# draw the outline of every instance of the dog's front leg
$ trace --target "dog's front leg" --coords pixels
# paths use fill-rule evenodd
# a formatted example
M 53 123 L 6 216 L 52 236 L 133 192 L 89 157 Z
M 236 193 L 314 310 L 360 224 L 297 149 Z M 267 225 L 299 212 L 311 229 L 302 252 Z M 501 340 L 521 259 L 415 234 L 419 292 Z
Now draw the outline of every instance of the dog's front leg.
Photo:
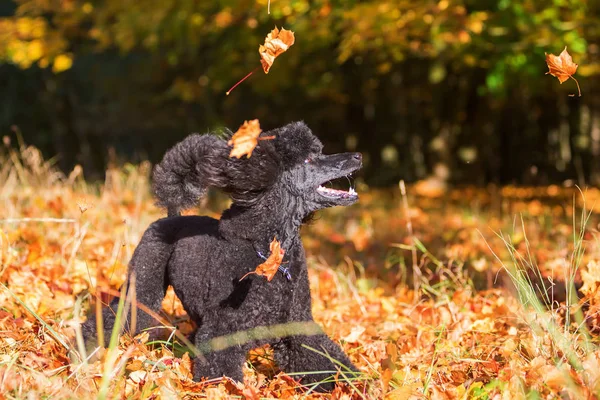
M 321 382 L 315 389 L 319 391 L 331 391 L 334 387 L 334 376 L 339 373 L 338 379 L 342 380 L 345 378 L 352 379 L 358 371 L 339 346 L 323 333 L 318 335 L 287 337 L 278 343 L 274 344 L 275 358 L 280 368 L 288 373 L 300 373 L 302 384 Z
M 195 358 L 193 365 L 193 372 L 194 380 L 199 381 L 203 378 L 213 379 L 225 376 L 233 379 L 239 382 L 243 382 L 243 376 L 242 367 L 246 358 L 246 352 L 238 347 L 209 353 Z
M 246 354 L 248 350 L 245 346 L 233 345 L 221 350 L 214 350 L 208 347 L 211 343 L 208 335 L 200 330 L 196 333 L 195 340 L 195 346 L 204 353 L 194 359 L 193 364 L 193 372 L 194 380 L 199 381 L 203 378 L 213 379 L 225 376 L 233 379 L 239 382 L 243 382 L 243 376 L 242 367 L 246 360 Z

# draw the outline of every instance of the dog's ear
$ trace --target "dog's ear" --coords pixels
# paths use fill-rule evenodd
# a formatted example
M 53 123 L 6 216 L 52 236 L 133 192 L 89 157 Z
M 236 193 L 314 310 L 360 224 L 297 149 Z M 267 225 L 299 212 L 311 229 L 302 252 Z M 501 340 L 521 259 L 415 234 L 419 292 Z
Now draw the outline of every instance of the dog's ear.
M 312 155 L 316 155 L 322 152 L 323 145 L 310 129 L 303 121 L 294 122 L 268 132 L 266 134 L 275 136 L 274 143 L 275 149 L 281 158 L 284 167 L 291 167 L 303 162 Z
M 301 163 L 311 156 L 320 154 L 322 150 L 322 144 L 304 122 L 294 122 L 273 130 L 261 133 L 261 137 L 272 137 L 274 138 L 259 141 L 250 158 L 244 156 L 239 159 L 227 157 L 225 170 L 224 172 L 227 177 L 227 186 L 225 190 L 229 193 L 236 204 L 241 205 L 250 205 L 259 199 L 264 192 L 274 184 L 283 171 Z

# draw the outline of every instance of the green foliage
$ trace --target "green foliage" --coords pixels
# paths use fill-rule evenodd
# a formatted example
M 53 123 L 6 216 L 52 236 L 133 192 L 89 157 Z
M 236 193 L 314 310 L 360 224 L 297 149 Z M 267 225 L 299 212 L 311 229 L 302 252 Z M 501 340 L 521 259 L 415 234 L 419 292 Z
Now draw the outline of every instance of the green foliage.
M 278 23 L 296 31 L 302 42 L 303 52 L 330 51 L 334 57 L 324 58 L 323 62 L 342 64 L 356 57 L 370 57 L 380 73 L 389 72 L 391 65 L 413 57 L 444 60 L 460 68 L 482 67 L 488 69 L 498 65 L 508 65 L 506 72 L 533 73 L 543 69 L 536 56 L 542 55 L 545 49 L 558 49 L 565 45 L 587 67 L 582 75 L 597 74 L 600 67 L 588 49 L 588 42 L 593 43 L 599 33 L 593 26 L 597 10 L 588 1 L 534 0 L 473 1 L 449 0 L 416 2 L 407 0 L 358 2 L 345 0 L 309 2 L 305 0 L 279 1 L 273 4 L 272 13 L 267 15 L 266 0 L 252 2 L 245 0 L 209 2 L 185 1 L 84 1 L 50 2 L 35 0 L 20 0 L 13 16 L 2 18 L 2 58 L 26 69 L 35 63 L 42 67 L 50 66 L 48 60 L 67 55 L 69 47 L 76 47 L 77 53 L 84 51 L 101 51 L 115 46 L 124 54 L 140 49 L 156 53 L 172 67 L 207 56 L 204 47 L 211 46 L 212 68 L 217 69 L 253 61 L 256 55 L 253 50 L 265 35 L 266 28 Z M 69 69 L 69 63 L 59 59 L 58 71 Z M 183 89 L 182 96 L 190 96 Z
M 89 164 L 87 170 L 101 170 L 107 159 L 87 149 L 118 141 L 122 151 L 141 149 L 155 159 L 171 141 L 160 135 L 166 130 L 182 133 L 224 125 L 235 127 L 244 119 L 259 118 L 276 125 L 297 118 L 359 138 L 358 144 L 368 155 L 372 171 L 386 165 L 381 155 L 383 148 L 410 147 L 418 158 L 395 161 L 394 168 L 373 179 L 375 183 L 385 183 L 403 176 L 407 179 L 423 178 L 437 163 L 460 164 L 455 157 L 431 150 L 441 129 L 455 132 L 445 146 L 456 152 L 463 141 L 477 148 L 481 158 L 491 159 L 502 141 L 486 137 L 484 144 L 497 147 L 488 151 L 470 137 L 490 127 L 473 123 L 481 113 L 490 113 L 538 98 L 547 101 L 573 92 L 545 78 L 544 53 L 559 52 L 566 45 L 580 67 L 578 74 L 585 95 L 586 77 L 600 75 L 598 5 L 590 0 L 446 0 L 436 1 L 274 0 L 267 14 L 267 0 L 223 0 L 210 2 L 187 0 L 148 0 L 63 1 L 19 0 L 0 20 L 0 61 L 24 69 L 41 69 L 38 79 L 28 78 L 43 114 L 56 114 L 55 120 L 44 115 L 32 129 L 46 142 L 64 141 L 50 150 L 54 153 L 81 153 L 81 160 L 65 158 L 63 168 L 77 161 Z M 278 61 L 268 76 L 258 73 L 225 99 L 225 90 L 259 65 L 258 46 L 275 24 L 296 31 L 297 45 Z M 18 116 L 24 105 L 14 98 L 32 94 L 20 87 L 3 101 L 11 103 L 0 121 L 0 128 L 30 120 Z M 532 131 L 521 135 L 535 143 L 551 129 L 539 126 L 539 113 L 520 115 L 516 124 Z M 499 160 L 485 166 L 496 179 L 506 179 L 498 168 Z M 135 131 L 154 143 L 150 146 L 125 136 Z M 487 98 L 484 109 L 474 109 L 472 96 Z M 376 119 L 379 123 L 376 141 L 366 137 Z M 344 141 L 331 135 L 327 138 L 343 146 Z M 470 120 L 473 132 L 464 129 L 464 122 Z M 508 110 L 488 120 L 500 120 Z M 522 164 L 514 167 L 521 172 L 529 166 Z M 494 133 L 507 128 L 496 124 Z M 10 77 L 23 76 L 9 70 Z

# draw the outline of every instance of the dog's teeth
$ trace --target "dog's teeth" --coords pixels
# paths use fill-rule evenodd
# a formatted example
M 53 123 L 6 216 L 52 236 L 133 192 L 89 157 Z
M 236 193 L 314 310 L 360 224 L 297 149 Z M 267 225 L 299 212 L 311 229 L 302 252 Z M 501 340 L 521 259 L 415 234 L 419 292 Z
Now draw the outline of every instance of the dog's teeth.
M 358 194 L 357 193 L 354 188 L 351 187 L 348 191 L 324 187 L 320 185 L 319 185 L 317 189 L 317 191 L 318 191 L 325 194 L 329 196 L 333 196 L 343 198 L 347 198 L 351 196 L 355 196 Z

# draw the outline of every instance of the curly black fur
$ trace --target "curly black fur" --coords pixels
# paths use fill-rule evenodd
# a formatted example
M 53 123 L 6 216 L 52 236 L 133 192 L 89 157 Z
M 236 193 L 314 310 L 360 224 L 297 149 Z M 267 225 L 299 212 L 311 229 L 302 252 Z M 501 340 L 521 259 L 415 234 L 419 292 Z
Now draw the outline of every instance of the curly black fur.
M 354 192 L 323 190 L 319 186 L 339 177 L 346 176 L 361 167 L 361 156 L 357 153 L 323 155 L 321 143 L 304 123 L 298 122 L 262 134 L 275 139 L 260 141 L 250 158 L 230 158 L 227 141 L 211 135 L 191 135 L 168 151 L 154 170 L 154 190 L 158 204 L 168 209 L 169 217 L 153 222 L 144 234 L 130 262 L 129 273 L 135 275 L 137 301 L 158 313 L 168 285 L 172 285 L 189 315 L 199 325 L 194 339 L 197 348 L 206 349 L 211 339 L 242 331 L 288 323 L 312 323 L 311 301 L 305 256 L 299 233 L 303 220 L 318 209 L 339 205 L 350 205 L 358 199 Z M 328 358 L 306 347 L 325 353 L 352 371 L 356 369 L 338 345 L 332 342 L 325 334 L 313 331 L 273 338 L 250 340 L 206 353 L 194 360 L 194 379 L 228 376 L 242 381 L 242 366 L 248 349 L 266 343 L 272 344 L 278 365 L 286 372 L 326 371 L 319 374 L 306 374 L 302 382 L 317 382 L 331 376 L 340 367 Z M 220 220 L 197 216 L 179 216 L 180 211 L 195 205 L 211 186 L 229 194 L 233 200 L 232 206 L 224 212 Z M 269 243 L 276 237 L 286 251 L 284 261 L 289 275 L 279 272 L 271 282 L 262 277 L 250 275 L 240 282 L 240 278 L 257 267 L 269 253 Z M 109 338 L 114 324 L 117 299 L 103 313 L 104 337 Z M 152 317 L 138 309 L 136 332 L 158 324 Z M 87 341 L 92 341 L 96 335 L 96 318 L 89 318 L 82 328 Z M 332 383 L 323 383 L 317 387 L 321 390 L 332 390 Z

